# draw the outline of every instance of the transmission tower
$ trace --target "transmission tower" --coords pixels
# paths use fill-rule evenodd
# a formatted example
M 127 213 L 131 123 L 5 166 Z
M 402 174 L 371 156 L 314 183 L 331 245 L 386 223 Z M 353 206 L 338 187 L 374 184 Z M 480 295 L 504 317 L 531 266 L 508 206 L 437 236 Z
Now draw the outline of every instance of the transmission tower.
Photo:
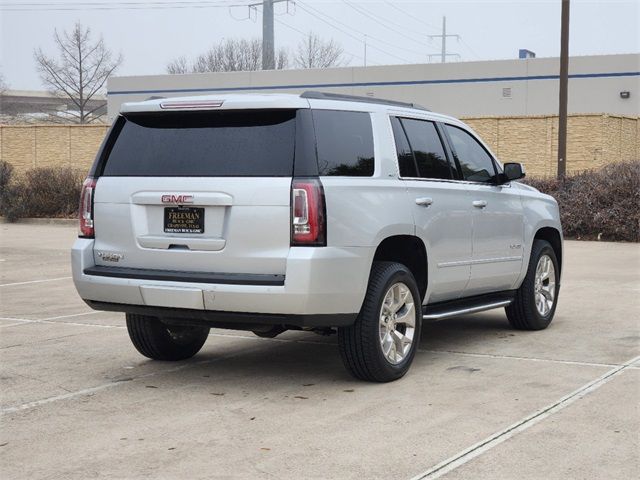
M 430 61 L 432 57 L 441 57 L 441 63 L 445 63 L 448 56 L 460 57 L 460 55 L 456 53 L 447 53 L 447 49 L 446 42 L 448 37 L 454 37 L 458 40 L 460 40 L 460 35 L 456 34 L 447 34 L 446 27 L 446 16 L 443 16 L 442 29 L 442 33 L 437 35 L 429 35 L 428 37 L 432 39 L 435 38 L 441 38 L 441 54 L 432 54 L 428 55 Z

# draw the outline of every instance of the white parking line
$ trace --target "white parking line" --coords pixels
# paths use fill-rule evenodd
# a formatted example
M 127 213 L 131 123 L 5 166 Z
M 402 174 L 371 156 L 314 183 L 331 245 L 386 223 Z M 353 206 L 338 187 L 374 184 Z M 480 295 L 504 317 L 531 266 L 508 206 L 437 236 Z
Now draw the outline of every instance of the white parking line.
M 27 324 L 22 321 L 17 321 L 16 323 L 6 324 L 0 325 L 0 328 L 18 326 L 24 325 Z M 10 319 L 4 318 L 1 319 L 4 320 L 8 320 Z
M 185 363 L 169 369 L 160 370 L 137 376 L 114 381 L 96 386 L 46 398 L 14 406 L 2 408 L 0 410 L 0 416 L 37 407 L 59 401 L 92 394 L 107 389 L 120 385 L 166 373 L 170 373 L 184 369 L 194 365 L 200 365 L 212 363 L 222 360 L 245 354 L 247 349 L 235 352 L 212 359 L 195 362 Z
M 59 323 L 68 325 L 102 327 L 113 327 L 113 326 L 94 324 L 89 324 L 74 322 L 57 322 L 54 320 L 83 316 L 98 314 L 104 312 L 94 311 L 86 312 L 52 317 L 42 319 L 26 319 L 11 317 L 0 317 L 0 320 L 14 321 L 19 323 L 0 325 L 0 328 L 37 323 Z
M 603 367 L 616 367 L 620 364 L 600 362 L 587 362 L 568 360 L 517 356 L 467 352 L 451 350 L 442 350 L 418 349 L 417 352 L 426 353 L 453 355 L 482 358 L 529 361 L 538 362 L 555 363 L 569 365 Z M 16 326 L 33 323 L 58 324 L 87 327 L 108 328 L 116 328 L 125 329 L 126 325 L 108 325 L 76 322 L 56 321 L 55 320 L 79 316 L 96 314 L 105 312 L 97 311 L 91 311 L 82 313 L 53 317 L 38 320 L 17 318 L 13 317 L 0 317 L 0 320 L 8 320 L 21 323 L 17 323 L 0 325 L 0 328 Z M 219 333 L 210 333 L 209 336 L 237 338 L 260 341 L 264 340 L 276 342 L 295 343 L 335 346 L 336 342 L 327 342 L 307 340 L 297 340 L 278 338 L 269 338 L 259 337 L 252 335 L 246 335 L 227 333 L 223 334 Z M 635 366 L 630 365 L 629 368 L 640 368 Z
M 47 318 L 43 320 L 50 321 L 58 319 L 76 317 L 103 313 L 105 312 L 92 310 L 92 311 L 78 313 L 74 314 L 64 315 Z
M 638 356 L 610 370 L 596 379 L 586 384 L 555 402 L 535 412 L 513 424 L 493 434 L 479 442 L 421 473 L 410 480 L 431 480 L 439 478 L 502 443 L 517 434 L 539 423 L 551 415 L 563 409 L 609 382 L 616 376 L 620 374 L 632 364 L 640 359 Z
M 67 276 L 65 277 L 60 277 L 49 279 L 35 280 L 20 282 L 10 283 L 4 284 L 0 284 L 0 287 L 16 286 L 29 284 L 40 283 L 70 279 L 72 278 L 71 276 Z
M 510 426 L 496 433 L 416 476 L 412 480 L 428 480 L 438 478 L 496 446 L 522 431 L 527 429 L 600 387 L 627 368 L 638 368 L 632 364 L 640 360 L 640 356 L 614 368 L 596 379 L 550 405 L 539 410 Z M 88 395 L 126 382 L 120 381 L 116 381 L 35 401 L 16 406 L 0 409 L 0 415 L 28 409 L 49 403 L 68 399 L 83 395 Z M 611 364 L 606 364 L 510 356 L 449 351 L 428 350 L 418 349 L 423 353 L 446 354 L 499 359 L 511 359 L 535 361 L 545 361 L 555 363 L 589 366 L 611 366 Z M 85 323 L 54 321 L 60 319 L 102 313 L 97 311 L 51 317 L 39 320 L 23 319 L 12 317 L 0 317 L 0 319 L 26 323 L 58 323 L 68 325 L 104 328 L 127 328 L 123 325 L 105 325 Z M 274 339 L 243 335 L 210 333 L 211 336 L 236 338 L 259 341 L 264 340 L 288 343 L 300 343 L 335 346 L 335 343 L 273 338 Z M 153 372 L 130 379 L 136 380 L 164 373 L 169 373 L 183 369 L 193 365 L 206 364 L 220 359 L 229 358 L 244 354 L 245 350 L 214 359 L 180 365 L 174 368 Z M 18 325 L 14 324 L 0 326 L 4 327 Z
M 590 366 L 599 367 L 615 367 L 620 365 L 616 363 L 592 362 L 588 362 L 567 360 L 529 357 L 510 355 L 491 354 L 466 352 L 451 350 L 432 350 L 418 349 L 419 352 L 439 354 L 450 354 L 462 356 L 500 359 L 519 360 L 539 362 L 561 363 L 568 365 Z

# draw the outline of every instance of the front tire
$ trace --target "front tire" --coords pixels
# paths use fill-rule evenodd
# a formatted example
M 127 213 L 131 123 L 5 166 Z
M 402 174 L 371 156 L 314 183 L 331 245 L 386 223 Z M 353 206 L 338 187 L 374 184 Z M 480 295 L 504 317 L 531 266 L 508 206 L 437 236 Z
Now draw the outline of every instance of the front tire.
M 509 323 L 516 329 L 525 330 L 539 330 L 547 328 L 554 316 L 559 290 L 559 267 L 555 252 L 550 244 L 543 240 L 534 240 L 528 268 L 527 274 L 512 303 L 505 308 Z
M 138 352 L 150 359 L 168 361 L 176 361 L 190 358 L 199 352 L 208 337 L 210 327 L 190 326 L 182 326 L 166 325 L 155 317 L 126 313 L 126 320 L 127 328 L 131 341 Z
M 355 377 L 362 380 L 380 382 L 389 382 L 400 378 L 406 374 L 413 360 L 420 340 L 422 312 L 419 292 L 413 275 L 404 265 L 392 262 L 374 262 L 371 272 L 368 288 L 360 313 L 352 326 L 340 328 L 338 334 L 340 351 L 343 362 L 348 371 Z

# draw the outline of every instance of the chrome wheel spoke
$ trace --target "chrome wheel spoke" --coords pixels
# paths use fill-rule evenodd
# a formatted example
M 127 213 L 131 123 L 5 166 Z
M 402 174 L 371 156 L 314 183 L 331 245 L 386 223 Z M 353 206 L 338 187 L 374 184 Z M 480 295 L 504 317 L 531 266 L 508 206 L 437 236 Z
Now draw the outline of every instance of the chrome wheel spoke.
M 555 269 L 552 259 L 547 255 L 542 255 L 538 261 L 536 268 L 534 280 L 534 298 L 537 311 L 540 315 L 545 316 L 553 309 L 555 298 L 555 290 L 556 286 L 555 277 Z
M 410 347 L 412 341 L 406 336 L 397 330 L 393 331 L 393 338 L 395 345 L 397 353 L 398 351 L 403 357 L 406 353 L 407 347 Z
M 390 332 L 387 331 L 383 338 L 381 340 L 381 344 L 383 352 L 387 357 L 390 353 L 394 344 L 394 340 Z
M 405 308 L 401 310 L 397 317 L 396 324 L 402 324 L 408 327 L 415 327 L 415 312 L 413 303 L 406 303 Z
M 387 361 L 392 364 L 397 364 L 402 362 L 410 352 L 413 343 L 416 321 L 416 308 L 413 296 L 408 286 L 401 281 L 389 287 L 382 303 L 379 316 L 379 334 L 381 350 Z

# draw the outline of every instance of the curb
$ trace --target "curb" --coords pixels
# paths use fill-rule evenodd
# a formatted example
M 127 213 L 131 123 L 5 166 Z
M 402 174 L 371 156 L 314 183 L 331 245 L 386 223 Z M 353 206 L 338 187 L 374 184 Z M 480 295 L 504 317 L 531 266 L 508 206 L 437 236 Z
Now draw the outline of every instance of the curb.
M 78 222 L 78 219 L 62 218 L 21 218 L 13 222 L 8 222 L 4 216 L 0 216 L 0 223 L 5 224 L 13 223 L 20 224 L 47 225 L 73 226 L 77 226 Z

